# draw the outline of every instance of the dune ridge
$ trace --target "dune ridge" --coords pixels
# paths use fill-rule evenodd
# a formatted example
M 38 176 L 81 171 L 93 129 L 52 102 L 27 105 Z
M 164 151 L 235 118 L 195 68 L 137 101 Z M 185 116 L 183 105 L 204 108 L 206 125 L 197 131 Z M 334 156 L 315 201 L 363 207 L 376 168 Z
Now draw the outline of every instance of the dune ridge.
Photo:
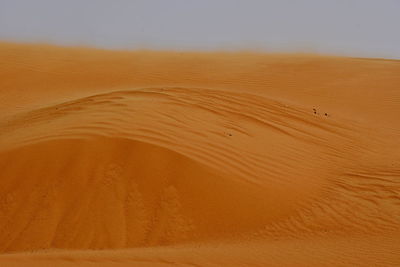
M 120 266 L 133 263 L 138 266 L 181 264 L 204 266 L 227 264 L 242 266 L 271 264 L 292 266 L 373 264 L 391 266 L 400 264 L 396 239 L 400 232 L 400 145 L 397 141 L 400 135 L 398 113 L 400 109 L 400 65 L 398 61 L 359 59 L 302 55 L 268 55 L 252 53 L 202 53 L 101 51 L 93 49 L 11 44 L 2 43 L 0 53 L 5 60 L 0 63 L 0 131 L 0 252 L 0 263 L 10 266 L 36 264 Z

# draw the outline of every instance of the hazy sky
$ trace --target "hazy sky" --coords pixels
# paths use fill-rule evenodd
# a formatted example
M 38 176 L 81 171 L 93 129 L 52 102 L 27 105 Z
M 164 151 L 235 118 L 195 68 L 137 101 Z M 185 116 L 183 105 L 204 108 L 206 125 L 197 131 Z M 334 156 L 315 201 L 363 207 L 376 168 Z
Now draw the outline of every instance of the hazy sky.
M 158 49 L 247 50 L 316 52 L 375 57 L 400 58 L 400 0 L 251 0 L 92 0 L 0 0 L 0 39 L 14 41 L 45 42 L 69 45 L 86 45 L 110 48 L 125 48 L 134 49 L 139 48 Z

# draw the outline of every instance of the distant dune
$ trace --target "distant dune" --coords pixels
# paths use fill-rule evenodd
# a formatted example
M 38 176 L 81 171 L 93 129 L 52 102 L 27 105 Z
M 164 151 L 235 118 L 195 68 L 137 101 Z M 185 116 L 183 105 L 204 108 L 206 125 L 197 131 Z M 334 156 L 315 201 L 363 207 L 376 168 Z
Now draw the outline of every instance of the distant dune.
M 400 105 L 400 62 L 395 60 L 348 58 L 299 54 L 217 53 L 131 51 L 116 51 L 2 43 L 0 49 L 0 250 L 0 266 L 339 266 L 400 266 Z

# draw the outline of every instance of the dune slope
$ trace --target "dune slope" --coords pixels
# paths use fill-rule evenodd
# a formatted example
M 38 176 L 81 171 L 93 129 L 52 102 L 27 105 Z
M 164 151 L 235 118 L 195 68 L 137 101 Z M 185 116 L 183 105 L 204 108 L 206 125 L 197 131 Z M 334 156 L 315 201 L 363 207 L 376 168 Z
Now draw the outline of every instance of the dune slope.
M 41 45 L 22 45 L 3 43 L 0 48 L 0 165 L 0 264 L 6 266 L 44 265 L 125 266 L 187 265 L 192 266 L 247 265 L 300 266 L 320 265 L 343 266 L 366 265 L 395 266 L 400 264 L 399 244 L 400 230 L 400 90 L 400 65 L 398 61 L 298 55 L 273 55 L 250 53 L 200 53 L 107 51 L 83 48 L 64 48 Z

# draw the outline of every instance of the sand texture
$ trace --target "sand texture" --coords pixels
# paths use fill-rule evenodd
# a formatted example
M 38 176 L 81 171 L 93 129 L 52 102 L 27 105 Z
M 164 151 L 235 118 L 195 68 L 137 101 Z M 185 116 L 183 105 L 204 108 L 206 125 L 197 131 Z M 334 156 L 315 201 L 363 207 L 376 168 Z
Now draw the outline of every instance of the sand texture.
M 334 266 L 400 266 L 400 62 L 393 60 L 350 58 L 296 54 L 160 52 L 140 51 L 135 52 L 2 43 L 0 51 L 0 266 Z

